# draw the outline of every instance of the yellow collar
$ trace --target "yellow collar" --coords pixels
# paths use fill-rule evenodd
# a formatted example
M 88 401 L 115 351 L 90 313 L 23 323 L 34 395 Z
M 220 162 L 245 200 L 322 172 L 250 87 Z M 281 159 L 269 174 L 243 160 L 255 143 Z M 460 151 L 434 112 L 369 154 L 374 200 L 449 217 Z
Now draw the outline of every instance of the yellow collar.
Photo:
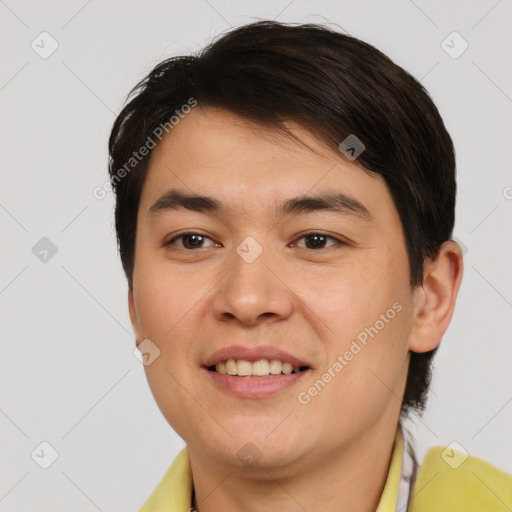
M 438 511 L 461 512 L 480 512 L 485 511 L 508 512 L 512 511 L 512 476 L 475 457 L 448 447 L 436 446 L 429 449 L 412 489 L 410 503 L 400 510 L 403 512 L 427 512 Z M 138 512 L 190 512 L 192 508 L 192 492 L 193 488 L 192 475 L 187 448 L 183 448 L 152 494 Z M 399 427 L 396 434 L 386 482 L 376 512 L 396 512 L 398 494 L 404 454 L 404 439 Z
M 188 512 L 192 507 L 192 497 L 193 483 L 189 457 L 186 446 L 177 456 L 153 493 L 144 504 L 139 512 Z M 376 512 L 396 512 L 396 506 L 398 489 L 401 473 L 404 445 L 401 431 L 398 427 L 387 478 L 379 504 Z
M 404 444 L 402 432 L 400 428 L 397 428 L 390 464 L 386 481 L 376 512 L 396 512 L 397 506 L 397 498 L 399 485 L 401 476 L 404 451 Z

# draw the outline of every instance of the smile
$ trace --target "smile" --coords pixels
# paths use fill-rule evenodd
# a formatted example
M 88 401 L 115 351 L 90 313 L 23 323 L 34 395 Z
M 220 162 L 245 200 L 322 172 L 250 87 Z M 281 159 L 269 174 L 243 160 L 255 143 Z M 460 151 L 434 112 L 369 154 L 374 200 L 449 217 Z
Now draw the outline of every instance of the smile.
M 202 369 L 217 390 L 239 398 L 245 398 L 258 399 L 272 396 L 279 392 L 290 388 L 310 374 L 313 368 L 311 363 L 275 346 L 269 345 L 261 345 L 249 347 L 242 345 L 230 345 L 218 350 L 205 359 L 202 365 Z

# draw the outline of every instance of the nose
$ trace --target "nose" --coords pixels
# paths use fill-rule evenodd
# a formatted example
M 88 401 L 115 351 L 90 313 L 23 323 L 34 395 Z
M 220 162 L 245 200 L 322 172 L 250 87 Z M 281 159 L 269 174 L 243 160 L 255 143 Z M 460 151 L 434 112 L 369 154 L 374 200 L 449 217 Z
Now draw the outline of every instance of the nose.
M 231 260 L 232 266 L 220 283 L 212 300 L 212 308 L 216 319 L 222 321 L 238 322 L 247 326 L 252 326 L 262 323 L 268 323 L 285 319 L 291 315 L 293 310 L 293 293 L 280 274 L 278 263 L 272 259 L 269 250 L 264 250 L 258 258 L 250 263 L 234 251 Z

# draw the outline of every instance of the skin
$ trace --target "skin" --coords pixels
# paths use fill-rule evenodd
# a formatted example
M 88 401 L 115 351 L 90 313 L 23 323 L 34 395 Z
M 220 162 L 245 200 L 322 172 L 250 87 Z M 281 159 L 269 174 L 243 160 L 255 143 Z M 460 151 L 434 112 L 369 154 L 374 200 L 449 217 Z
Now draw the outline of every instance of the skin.
M 137 344 L 148 337 L 160 350 L 160 356 L 145 369 L 150 388 L 164 417 L 188 445 L 195 490 L 194 507 L 201 512 L 219 511 L 308 510 L 375 511 L 385 482 L 405 387 L 410 351 L 423 352 L 436 348 L 449 324 L 462 277 L 462 251 L 454 241 L 443 244 L 436 260 L 426 262 L 424 286 L 410 290 L 408 260 L 401 222 L 385 182 L 362 171 L 356 161 L 349 162 L 335 149 L 328 147 L 295 122 L 286 124 L 304 144 L 280 133 L 218 109 L 196 107 L 153 150 L 139 206 L 133 280 L 129 293 L 129 309 Z M 247 346 L 274 345 L 309 363 L 313 368 L 298 384 L 263 399 L 239 398 L 217 388 L 201 365 L 216 349 L 235 344 Z M 275 217 L 274 207 L 292 196 L 342 190 L 364 204 L 373 218 L 370 222 L 353 215 L 324 211 Z M 403 309 L 305 406 L 296 397 L 315 383 L 360 332 L 372 325 L 397 301 Z M 170 187 L 216 198 L 226 206 L 222 214 L 200 213 L 184 209 L 149 214 L 149 209 Z M 250 265 L 235 250 L 247 236 L 252 236 L 264 250 Z M 252 465 L 243 464 L 236 453 L 250 441 L 262 456 Z M 167 247 L 164 243 L 189 230 L 207 236 L 198 248 L 190 248 L 190 239 L 177 239 Z M 320 249 L 311 248 L 311 240 L 302 236 L 305 230 L 334 236 Z

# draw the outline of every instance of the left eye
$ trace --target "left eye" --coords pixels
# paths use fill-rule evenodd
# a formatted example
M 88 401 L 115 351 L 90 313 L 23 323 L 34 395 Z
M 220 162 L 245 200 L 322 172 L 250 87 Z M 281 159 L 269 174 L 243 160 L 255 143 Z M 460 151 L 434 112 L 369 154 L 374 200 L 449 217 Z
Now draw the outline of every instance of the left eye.
M 342 241 L 332 236 L 321 233 L 308 233 L 303 235 L 299 238 L 297 240 L 305 239 L 310 241 L 309 245 L 306 241 L 306 248 L 315 250 L 327 248 L 325 246 L 326 241 L 330 239 L 335 242 L 333 245 L 338 245 L 344 243 Z

